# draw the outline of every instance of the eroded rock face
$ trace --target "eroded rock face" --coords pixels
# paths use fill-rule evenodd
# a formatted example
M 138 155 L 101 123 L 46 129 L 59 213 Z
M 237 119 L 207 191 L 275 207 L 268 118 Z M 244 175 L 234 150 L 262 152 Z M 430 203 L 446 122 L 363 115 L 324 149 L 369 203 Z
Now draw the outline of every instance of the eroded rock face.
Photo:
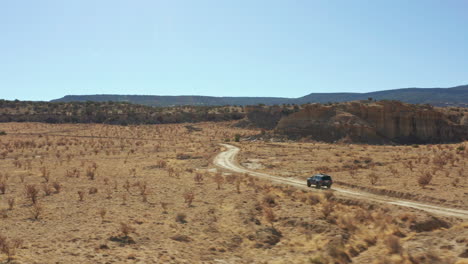
M 277 106 L 266 107 L 258 106 L 247 106 L 245 107 L 247 114 L 247 119 L 258 128 L 269 129 L 273 129 L 284 115 L 281 108 Z
M 451 112 L 447 110 L 426 106 L 406 104 L 396 101 L 382 101 L 378 102 L 366 101 L 353 102 L 329 105 L 314 104 L 308 105 L 299 111 L 288 115 L 283 115 L 279 120 L 274 128 L 275 132 L 294 138 L 308 137 L 315 140 L 331 142 L 338 141 L 348 141 L 375 144 L 395 143 L 403 144 L 455 142 L 468 139 L 468 122 L 467 112 Z

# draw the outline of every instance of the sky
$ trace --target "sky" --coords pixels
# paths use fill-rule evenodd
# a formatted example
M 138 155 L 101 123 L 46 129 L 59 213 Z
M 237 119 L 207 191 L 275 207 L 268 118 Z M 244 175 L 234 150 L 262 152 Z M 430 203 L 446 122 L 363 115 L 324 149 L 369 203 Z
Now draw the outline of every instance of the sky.
M 66 95 L 103 94 L 183 95 L 297 97 L 312 93 L 335 92 L 365 92 L 408 87 L 447 87 L 468 84 L 468 1 L 464 0 L 321 0 L 166 0 L 78 0 L 74 1 L 52 0 L 17 0 L 13 1 L 0 1 L 0 98 L 11 100 L 52 100 Z

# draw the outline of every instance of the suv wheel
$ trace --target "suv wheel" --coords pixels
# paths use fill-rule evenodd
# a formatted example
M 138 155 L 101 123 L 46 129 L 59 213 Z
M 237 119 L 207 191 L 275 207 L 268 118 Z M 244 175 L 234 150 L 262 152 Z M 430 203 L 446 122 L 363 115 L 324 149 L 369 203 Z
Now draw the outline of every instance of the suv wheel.
M 308 180 L 307 182 L 307 186 L 310 187 L 311 185 L 311 184 Z

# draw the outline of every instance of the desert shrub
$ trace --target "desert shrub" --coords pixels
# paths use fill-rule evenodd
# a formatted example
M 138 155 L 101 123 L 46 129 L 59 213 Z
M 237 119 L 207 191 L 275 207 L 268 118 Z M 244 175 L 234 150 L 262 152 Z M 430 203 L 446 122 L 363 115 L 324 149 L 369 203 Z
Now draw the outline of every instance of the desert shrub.
M 224 182 L 224 178 L 221 173 L 216 173 L 214 177 L 214 181 L 215 181 L 217 185 L 217 189 L 220 190 L 222 185 Z
M 319 195 L 314 193 L 310 193 L 309 195 L 308 193 L 307 200 L 308 200 L 310 205 L 314 205 L 320 203 L 321 199 L 320 201 L 320 197 Z
M 157 163 L 156 167 L 159 168 L 166 168 L 167 164 L 167 162 L 163 160 L 159 160 Z
M 5 181 L 3 180 L 1 181 L 0 182 L 0 194 L 5 194 L 7 187 L 7 185 Z
M 389 167 L 389 170 L 392 175 L 394 178 L 398 176 L 398 170 L 394 167 L 390 166 L 392 167 Z
M 89 193 L 90 195 L 98 193 L 98 189 L 95 187 L 90 187 L 88 191 L 88 195 Z
M 129 181 L 130 180 L 126 180 L 126 181 L 123 186 L 126 191 L 129 192 L 130 192 L 130 189 L 131 185 Z
M 342 245 L 336 244 L 330 244 L 328 247 L 328 255 L 334 260 L 330 263 L 341 263 L 339 264 L 351 263 L 352 261 L 346 252 Z
M 340 227 L 350 232 L 356 231 L 357 227 L 355 223 L 356 220 L 350 215 L 345 213 L 340 213 L 342 214 L 338 214 L 338 218 L 337 222 Z
M 1 252 L 7 256 L 7 263 L 9 263 L 13 259 L 17 249 L 20 248 L 23 242 L 19 239 L 8 239 L 4 236 L 0 235 L 0 252 Z
M 52 191 L 52 189 L 50 185 L 46 183 L 42 185 L 42 188 L 46 196 L 47 196 L 51 195 Z
M 122 236 L 125 237 L 129 237 L 130 234 L 136 231 L 137 230 L 128 223 L 122 222 L 121 221 L 119 230 L 120 230 Z
M 45 182 L 49 182 L 50 176 L 50 171 L 45 167 L 43 167 L 40 169 L 41 173 L 41 177 L 43 177 L 45 181 Z
M 7 135 L 7 133 L 5 131 L 1 130 L 0 132 L 0 136 Z
M 266 194 L 263 198 L 263 203 L 268 206 L 272 207 L 276 205 L 275 196 L 276 195 L 270 194 Z
M 160 202 L 160 205 L 163 211 L 162 212 L 163 214 L 167 214 L 168 203 L 166 202 Z
M 178 153 L 176 156 L 177 159 L 182 160 L 190 159 L 192 158 L 190 154 L 182 153 Z
M 239 134 L 235 134 L 234 136 L 234 140 L 235 142 L 239 142 L 241 137 L 241 135 Z
M 101 208 L 99 211 L 99 214 L 101 218 L 102 222 L 104 222 L 104 219 L 107 212 L 105 208 Z
M 34 220 L 38 220 L 43 212 L 43 208 L 41 204 L 37 203 L 33 204 L 33 205 L 31 209 L 31 213 Z
M 331 201 L 327 201 L 329 202 L 324 203 L 321 208 L 320 210 L 323 216 L 323 218 L 327 219 L 331 214 L 334 211 L 335 203 Z
M 186 191 L 183 196 L 184 197 L 184 201 L 187 205 L 187 207 L 191 207 L 192 205 L 192 203 L 195 197 L 195 193 L 192 191 Z
M 175 235 L 171 237 L 170 238 L 176 241 L 183 242 L 190 242 L 191 240 L 191 238 L 185 235 Z
M 426 172 L 422 172 L 420 176 L 418 178 L 418 184 L 423 188 L 425 188 L 431 181 L 433 176 L 432 175 L 429 171 L 424 171 Z
M 404 163 L 404 165 L 411 171 L 413 171 L 414 167 L 414 165 L 412 161 L 410 160 Z
M 130 176 L 131 176 L 135 178 L 137 173 L 136 170 L 136 168 L 132 168 L 129 170 Z
M 202 184 L 203 182 L 203 174 L 200 172 L 196 172 L 194 178 L 194 182 L 195 180 L 196 184 Z
M 276 221 L 276 217 L 273 211 L 270 207 L 265 206 L 261 208 L 263 209 L 263 214 L 267 222 L 271 224 L 273 227 L 273 223 Z
M 376 173 L 372 172 L 366 176 L 368 177 L 368 178 L 371 184 L 374 185 L 378 182 L 379 178 L 379 177 Z
M 327 173 L 331 171 L 329 167 L 327 166 L 318 166 L 320 167 L 316 167 L 316 170 L 320 172 L 321 173 Z
M 390 254 L 400 254 L 402 250 L 402 246 L 401 246 L 399 238 L 393 235 L 389 235 L 385 240 L 384 242 Z
M 187 223 L 186 219 L 187 217 L 185 213 L 178 213 L 175 218 L 175 220 L 176 222 L 184 224 Z
M 96 173 L 96 168 L 94 167 L 88 167 L 86 173 L 86 177 L 87 175 L 88 179 L 93 180 L 95 179 Z
M 54 181 L 52 185 L 55 190 L 56 193 L 60 193 L 61 188 L 61 184 L 59 183 L 60 182 Z
M 39 192 L 39 191 L 35 185 L 31 184 L 32 185 L 26 185 L 25 188 L 25 193 L 27 198 L 30 199 L 33 204 L 36 204 Z
M 80 190 L 81 191 L 77 191 L 78 197 L 79 195 L 79 200 L 80 202 L 84 200 L 85 193 L 84 192 Z
M 237 178 L 238 177 L 234 174 L 228 174 L 225 178 L 227 183 L 230 184 L 234 184 Z
M 13 210 L 15 203 L 15 199 L 14 197 L 10 197 L 7 201 L 8 205 L 8 209 L 11 210 Z
M 442 154 L 437 154 L 433 159 L 433 164 L 436 166 L 441 168 L 447 164 L 450 157 L 447 156 Z
M 349 173 L 352 179 L 353 177 L 353 180 L 356 176 L 357 172 L 357 166 L 353 165 L 352 164 L 349 168 Z
M 21 183 L 24 183 L 26 175 L 24 174 L 20 174 L 19 176 Z
M 328 201 L 332 199 L 333 199 L 334 195 L 334 193 L 330 190 L 328 190 L 323 193 L 324 198 Z
M 458 178 L 455 178 L 452 182 L 452 186 L 457 187 L 460 182 L 460 178 L 456 177 Z
M 240 185 L 241 187 L 241 179 L 242 178 L 238 177 L 237 176 L 235 184 L 237 193 L 240 194 L 241 192 Z

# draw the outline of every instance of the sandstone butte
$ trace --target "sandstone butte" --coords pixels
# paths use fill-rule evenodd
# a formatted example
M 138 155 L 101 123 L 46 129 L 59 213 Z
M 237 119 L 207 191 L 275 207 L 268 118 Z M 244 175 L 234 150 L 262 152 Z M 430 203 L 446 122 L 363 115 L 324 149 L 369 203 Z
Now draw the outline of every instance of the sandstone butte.
M 353 101 L 353 102 L 329 104 L 309 104 L 290 112 L 279 106 L 256 106 L 246 107 L 246 120 L 240 121 L 244 124 L 271 130 L 276 134 L 296 139 L 301 138 L 329 142 L 349 142 L 375 144 L 418 144 L 459 142 L 468 139 L 468 108 L 440 108 L 427 105 L 418 105 L 408 104 L 397 101 Z

